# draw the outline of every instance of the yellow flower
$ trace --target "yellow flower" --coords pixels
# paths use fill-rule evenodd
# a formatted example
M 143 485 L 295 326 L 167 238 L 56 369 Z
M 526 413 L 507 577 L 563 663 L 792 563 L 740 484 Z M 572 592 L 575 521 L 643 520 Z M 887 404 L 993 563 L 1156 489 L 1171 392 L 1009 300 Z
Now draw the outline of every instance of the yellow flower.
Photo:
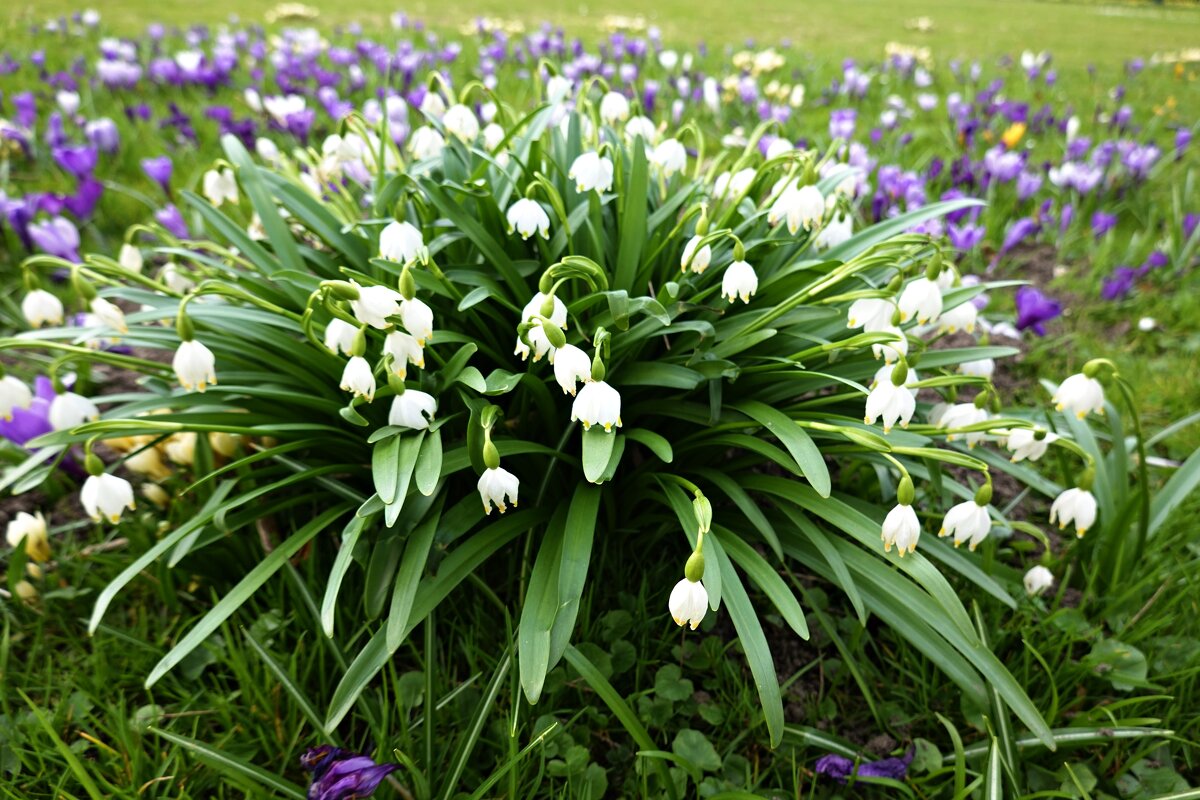
M 1027 129 L 1026 123 L 1021 122 L 1014 123 L 1002 134 L 1001 139 L 1007 149 L 1014 149 L 1023 137 Z

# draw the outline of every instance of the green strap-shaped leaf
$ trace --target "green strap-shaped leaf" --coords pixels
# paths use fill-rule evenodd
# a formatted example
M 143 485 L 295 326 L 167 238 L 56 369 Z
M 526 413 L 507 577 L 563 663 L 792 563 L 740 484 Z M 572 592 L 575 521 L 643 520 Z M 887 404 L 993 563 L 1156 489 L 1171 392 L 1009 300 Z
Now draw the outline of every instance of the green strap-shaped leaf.
M 559 604 L 558 582 L 561 569 L 561 558 L 566 520 L 566 510 L 560 504 L 538 549 L 538 555 L 531 573 L 522 609 L 518 633 L 518 658 L 520 683 L 529 703 L 535 703 L 540 697 L 546 675 L 549 670 L 551 634 Z
M 803 639 L 809 639 L 809 631 L 803 611 L 793 592 L 761 555 L 732 532 L 714 525 L 710 534 L 719 532 L 719 536 L 722 546 L 728 554 L 775 606 L 789 626 Z
M 629 180 L 624 189 L 624 200 L 620 214 L 620 239 L 614 285 L 614 289 L 632 291 L 643 245 L 646 239 L 647 215 L 648 162 L 645 150 L 645 143 L 641 136 L 637 136 L 629 149 L 631 165 Z
M 831 481 L 827 466 L 820 451 L 806 432 L 793 420 L 783 413 L 763 403 L 751 400 L 736 404 L 735 408 L 756 421 L 778 438 L 795 460 L 801 472 L 821 497 L 829 497 L 831 490 Z
M 336 607 L 341 585 L 351 563 L 354 549 L 366 523 L 364 517 L 356 515 L 347 524 L 343 532 L 342 541 L 331 570 L 325 593 L 323 597 L 320 614 L 322 629 L 327 637 L 333 637 Z
M 551 632 L 549 664 L 548 668 L 552 669 L 560 659 L 574 629 L 589 568 L 598 514 L 601 491 L 597 487 L 579 483 L 573 496 L 567 517 L 563 540 L 558 583 L 558 606 Z
M 300 800 L 306 798 L 305 790 L 266 770 L 194 739 L 158 728 L 151 727 L 149 730 L 156 735 L 183 747 L 190 751 L 203 761 L 211 765 L 224 774 L 243 780 L 248 780 L 283 796 Z
M 280 262 L 285 269 L 304 271 L 305 266 L 287 222 L 279 215 L 277 205 L 265 185 L 258 167 L 253 161 L 240 140 L 230 133 L 221 137 L 222 148 L 236 171 L 238 181 L 261 219 L 264 230 Z
M 609 464 L 615 444 L 616 434 L 612 432 L 606 432 L 601 426 L 593 425 L 589 429 L 582 431 L 582 455 L 584 474 L 587 480 L 594 483 L 599 483 Z
M 437 507 L 409 535 L 396 577 L 386 628 L 388 650 L 394 651 L 401 645 L 411 612 L 414 598 L 421 579 L 441 516 L 441 508 Z

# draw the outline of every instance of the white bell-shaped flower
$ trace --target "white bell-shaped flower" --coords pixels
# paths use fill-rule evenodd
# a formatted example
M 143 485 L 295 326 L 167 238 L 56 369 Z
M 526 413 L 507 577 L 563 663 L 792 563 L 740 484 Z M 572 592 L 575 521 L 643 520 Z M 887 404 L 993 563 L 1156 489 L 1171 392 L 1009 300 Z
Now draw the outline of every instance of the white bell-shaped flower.
M 1027 571 L 1023 578 L 1024 588 L 1029 596 L 1036 596 L 1041 594 L 1053 586 L 1054 581 L 1054 577 L 1051 571 L 1043 565 L 1036 565 Z
M 338 318 L 334 318 L 328 324 L 325 331 L 324 340 L 325 347 L 335 355 L 339 353 L 349 355 L 358 333 L 358 328 Z
M 48 420 L 54 430 L 70 430 L 87 422 L 99 419 L 100 413 L 95 403 L 89 399 L 73 392 L 65 392 L 56 396 L 51 402 L 48 411 Z
M 672 618 L 678 626 L 690 625 L 690 629 L 695 630 L 703 620 L 708 608 L 709 601 L 707 592 L 701 581 L 691 581 L 685 578 L 677 582 L 670 595 L 668 604 Z
M 534 362 L 539 362 L 542 357 L 555 352 L 543 328 L 539 324 L 527 329 L 526 336 L 528 344 L 518 336 L 514 350 L 514 354 L 520 356 L 524 362 L 532 355 Z
M 393 221 L 382 230 L 380 236 L 380 258 L 402 263 L 406 263 L 417 258 L 424 246 L 423 236 L 421 231 L 407 221 Z
M 923 275 L 905 285 L 898 301 L 902 322 L 915 318 L 920 325 L 929 324 L 937 321 L 942 311 L 942 296 L 941 291 L 936 282 Z
M 825 198 L 816 186 L 809 185 L 802 187 L 788 186 L 779 196 L 768 211 L 768 223 L 774 226 L 785 220 L 789 233 L 794 235 L 802 228 L 810 230 L 819 225 L 825 214 L 826 208 Z
M 43 289 L 34 289 L 25 296 L 21 303 L 22 313 L 31 326 L 37 328 L 47 325 L 62 325 L 65 313 L 63 304 L 56 296 Z
M 508 225 L 508 230 L 510 234 L 515 230 L 526 240 L 535 233 L 539 233 L 545 239 L 549 238 L 550 220 L 546 212 L 538 202 L 528 198 L 521 198 L 511 205 L 506 214 Z
M 882 382 L 886 381 L 890 382 L 895 368 L 894 365 L 884 364 L 878 368 L 869 385 L 872 389 Z M 912 386 L 920 380 L 917 370 L 910 367 L 907 371 L 907 375 L 904 384 L 915 398 L 920 390 Z
M 381 330 L 392 326 L 388 318 L 399 313 L 401 296 L 397 291 L 385 286 L 361 286 L 352 280 L 351 282 L 359 290 L 359 297 L 351 302 L 351 308 L 356 318 L 362 323 Z
M 884 544 L 885 552 L 889 552 L 894 545 L 897 549 L 898 555 L 903 556 L 915 551 L 921 532 L 920 523 L 916 513 L 911 505 L 897 504 L 887 515 L 882 525 L 881 536 Z
M 1095 522 L 1097 517 L 1097 502 L 1094 496 L 1090 491 L 1079 488 L 1070 488 L 1061 493 L 1054 501 L 1051 506 L 1049 519 L 1052 524 L 1057 523 L 1060 529 L 1064 529 L 1069 525 L 1074 525 L 1077 536 L 1082 537 Z
M 1069 377 L 1060 384 L 1052 399 L 1058 411 L 1069 411 L 1082 420 L 1090 410 L 1098 414 L 1103 414 L 1105 398 L 1102 384 L 1095 378 L 1079 373 Z
M 510 472 L 500 467 L 486 469 L 480 477 L 477 486 L 481 496 L 486 514 L 490 514 L 493 506 L 497 508 L 502 515 L 507 509 L 506 499 L 515 508 L 518 504 L 519 479 Z
M 852 328 L 862 327 L 866 332 L 872 332 L 892 329 L 896 308 L 895 304 L 891 300 L 884 298 L 863 298 L 853 302 L 848 311 L 847 327 Z
M 239 198 L 237 182 L 232 170 L 228 168 L 220 170 L 209 170 L 203 175 L 202 192 L 211 204 L 220 207 L 225 201 L 237 206 Z
M 972 402 L 952 404 L 941 413 L 935 424 L 941 428 L 951 430 L 966 427 L 987 421 L 989 417 L 987 410 L 978 407 Z M 964 437 L 969 447 L 973 448 L 986 434 L 982 431 L 970 431 L 965 433 L 949 433 L 946 437 L 947 441 L 953 441 L 960 436 Z
M 419 108 L 421 113 L 428 117 L 440 119 L 445 115 L 447 108 L 445 101 L 439 93 L 435 91 L 428 91 L 422 99 Z
M 167 286 L 169 290 L 178 294 L 185 294 L 195 288 L 195 282 L 185 274 L 175 262 L 169 262 L 160 269 L 158 279 Z
M 195 339 L 181 343 L 173 358 L 173 367 L 180 384 L 188 391 L 204 392 L 208 384 L 216 385 L 217 381 L 215 374 L 215 356 L 209 348 L 199 341 Z
M 123 311 L 116 305 L 101 297 L 96 297 L 91 300 L 90 307 L 91 312 L 102 323 L 121 333 L 128 333 L 128 326 Z
M 938 332 L 954 333 L 961 331 L 973 334 L 977 322 L 978 310 L 972 301 L 967 301 L 941 313 L 938 322 Z
M 98 522 L 105 519 L 115 524 L 119 521 L 124 510 L 134 510 L 136 506 L 132 486 L 129 481 L 114 475 L 105 473 L 98 475 L 90 475 L 86 480 L 81 490 L 80 499 L 81 503 L 91 519 Z
M 683 145 L 677 139 L 671 138 L 662 142 L 655 147 L 651 157 L 651 161 L 663 175 L 668 177 L 685 169 L 687 164 L 687 153 Z
M 1018 462 L 1027 459 L 1031 461 L 1036 461 L 1044 455 L 1050 445 L 1057 439 L 1058 435 L 1051 432 L 1041 431 L 1042 438 L 1038 438 L 1038 431 L 1026 428 L 1018 428 L 1012 430 L 1008 435 L 1005 442 L 1006 447 L 1012 452 L 1011 461 Z
M 124 243 L 119 251 L 118 262 L 123 268 L 135 273 L 140 273 L 144 265 L 144 260 L 140 249 L 131 243 Z
M 390 425 L 419 429 L 427 429 L 437 409 L 437 402 L 435 398 L 427 393 L 417 390 L 409 389 L 395 396 L 389 411 L 388 421 Z
M 13 410 L 17 408 L 24 409 L 29 409 L 32 404 L 33 396 L 29 386 L 11 375 L 5 375 L 0 381 L 0 417 L 7 421 L 11 421 L 13 417 Z
M 372 402 L 376 389 L 376 382 L 371 365 L 366 359 L 360 356 L 353 356 L 348 361 L 344 369 L 340 384 L 342 390 L 351 392 L 355 397 L 365 397 L 368 403 Z
M 432 309 L 420 299 L 415 298 L 408 300 L 402 299 L 399 304 L 399 312 L 403 326 L 416 340 L 421 347 L 430 342 L 434 334 L 434 321 Z
M 956 547 L 965 542 L 969 542 L 969 549 L 973 551 L 986 538 L 991 528 L 991 519 L 986 507 L 980 505 L 973 499 L 953 506 L 947 513 L 939 533 L 939 537 L 952 536 Z
M 15 548 L 23 542 L 26 555 L 31 560 L 38 563 L 42 563 L 48 561 L 51 555 L 51 550 L 45 517 L 39 510 L 35 515 L 21 510 L 7 525 L 6 534 L 6 540 L 9 546 Z
M 445 147 L 445 141 L 441 133 L 429 126 L 421 126 L 412 132 L 408 145 L 410 152 L 416 160 L 420 161 L 440 157 Z
M 754 269 L 747 261 L 742 260 L 731 263 L 725 270 L 722 281 L 722 296 L 732 303 L 739 296 L 743 302 L 748 303 L 751 296 L 756 293 L 758 286 L 758 278 Z
M 455 104 L 446 110 L 442 118 L 442 122 L 447 132 L 466 142 L 472 142 L 480 135 L 480 123 L 472 110 L 463 104 Z
M 905 386 L 896 386 L 889 375 L 887 379 L 879 381 L 868 395 L 865 408 L 864 422 L 872 426 L 881 416 L 884 434 L 889 433 L 898 420 L 902 428 L 907 427 L 915 411 L 915 395 Z
M 613 182 L 613 162 L 606 157 L 602 157 L 596 152 L 587 152 L 577 157 L 572 164 L 568 173 L 568 177 L 575 182 L 577 193 L 584 193 L 590 191 L 595 191 L 599 194 L 610 190 Z
M 846 213 L 835 213 L 833 217 L 823 226 L 814 241 L 814 247 L 819 251 L 839 246 L 849 240 L 854 235 L 852 215 Z
M 565 100 L 572 90 L 573 85 L 571 80 L 561 75 L 553 75 L 547 80 L 545 89 L 548 102 L 553 105 L 557 105 Z
M 697 235 L 692 237 L 685 245 L 681 258 L 681 270 L 686 272 L 688 269 L 697 274 L 703 273 L 711 263 L 712 252 L 710 246 L 706 244 L 696 249 L 703 237 Z
M 621 397 L 619 392 L 605 381 L 593 381 L 585 384 L 576 397 L 572 405 L 571 421 L 582 421 L 585 431 L 593 425 L 600 425 L 609 433 L 614 427 L 621 427 Z
M 994 374 L 996 364 L 994 359 L 988 358 L 962 362 L 958 365 L 957 369 L 961 374 L 966 375 L 989 378 Z M 945 314 L 941 319 L 945 320 Z
M 566 394 L 576 395 L 578 381 L 587 382 L 591 380 L 591 360 L 583 350 L 571 344 L 567 344 L 560 348 L 556 349 L 552 355 L 552 359 L 555 379 Z
M 568 309 L 564 302 L 555 294 L 552 311 L 548 318 L 553 323 L 564 330 L 568 329 Z M 536 315 L 541 315 L 547 295 L 539 291 L 532 298 L 523 308 L 521 319 L 523 323 Z
M 649 150 L 649 146 L 656 142 L 658 138 L 658 129 L 649 118 L 640 115 L 631 117 L 624 125 L 624 137 L 627 143 L 633 145 L 639 135 L 647 145 L 647 153 L 653 163 L 653 152 Z
M 391 370 L 403 380 L 407 375 L 407 366 L 410 364 L 419 368 L 424 368 L 423 347 L 414 336 L 402 331 L 392 331 L 386 337 L 382 348 L 385 355 L 391 356 Z
M 629 100 L 623 95 L 617 92 L 609 91 L 602 97 L 599 110 L 601 119 L 608 125 L 613 125 L 628 118 L 631 109 Z
M 891 333 L 895 338 L 889 341 L 871 344 L 874 358 L 878 359 L 882 357 L 886 365 L 890 364 L 907 355 L 908 349 L 908 339 L 903 330 L 895 326 L 889 326 L 879 329 L 874 333 Z

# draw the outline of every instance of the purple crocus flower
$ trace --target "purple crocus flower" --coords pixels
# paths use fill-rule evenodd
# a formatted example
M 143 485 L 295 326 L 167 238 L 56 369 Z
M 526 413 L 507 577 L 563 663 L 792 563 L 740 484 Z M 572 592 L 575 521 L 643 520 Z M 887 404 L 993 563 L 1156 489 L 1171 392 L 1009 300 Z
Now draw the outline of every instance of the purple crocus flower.
M 1126 266 L 1118 266 L 1105 281 L 1101 291 L 1102 298 L 1106 300 L 1118 300 L 1127 297 L 1132 291 L 1139 276 L 1139 271 Z
M 190 233 L 181 213 L 177 207 L 172 204 L 168 204 L 163 208 L 155 212 L 155 220 L 169 232 L 181 239 L 185 239 L 190 238 Z
M 90 146 L 63 146 L 52 148 L 52 156 L 60 168 L 78 179 L 82 179 L 91 175 L 96 165 L 98 157 L 98 151 L 96 147 Z
M 1151 252 L 1141 267 L 1143 273 L 1166 266 L 1170 263 L 1169 256 L 1160 250 L 1156 250 Z
M 369 797 L 387 776 L 399 767 L 395 764 L 376 764 L 370 757 L 327 745 L 323 745 L 307 751 L 300 759 L 303 767 L 312 773 L 312 782 L 307 793 L 308 800 L 350 800 Z
M 1038 227 L 1037 222 L 1031 218 L 1025 217 L 1016 220 L 1008 229 L 996 258 L 1005 255 L 1025 239 L 1037 231 Z
M 104 187 L 101 182 L 89 175 L 80 180 L 75 194 L 63 197 L 65 207 L 80 220 L 88 220 L 91 216 L 104 191 Z
M 1019 288 L 1015 294 L 1015 302 L 1017 313 L 1016 326 L 1018 330 L 1031 330 L 1039 336 L 1045 336 L 1045 323 L 1061 315 L 1062 307 L 1057 301 L 1049 297 L 1033 286 L 1026 285 Z
M 48 377 L 38 375 L 34 382 L 34 396 L 29 409 L 16 407 L 12 408 L 12 416 L 10 420 L 0 419 L 0 436 L 23 448 L 30 440 L 49 432 L 53 429 L 49 419 L 49 407 L 56 395 L 51 381 Z
M 116 152 L 120 145 L 120 136 L 118 128 L 112 119 L 103 117 L 88 122 L 85 127 L 86 136 L 93 147 L 100 151 L 111 154 Z
M 894 757 L 873 761 L 859 762 L 857 768 L 853 759 L 829 753 L 817 760 L 815 767 L 815 773 L 846 783 L 850 777 L 863 778 L 885 778 L 902 781 L 906 776 L 908 767 L 915 754 L 915 750 L 911 749 L 902 757 Z
M 1040 174 L 1023 170 L 1017 177 L 1016 188 L 1019 200 L 1026 200 L 1034 196 L 1040 189 L 1043 182 L 1043 178 Z
M 51 255 L 75 262 L 80 261 L 78 251 L 80 240 L 78 229 L 71 221 L 61 216 L 56 216 L 51 219 L 30 224 L 27 229 L 29 237 L 38 248 Z
M 161 186 L 164 192 L 170 195 L 170 181 L 173 169 L 173 164 L 169 156 L 164 156 L 141 159 L 141 167 L 146 175 Z
M 1182 226 L 1183 230 L 1183 237 L 1185 241 L 1190 239 L 1200 223 L 1200 214 L 1190 213 L 1185 215 Z
M 1118 219 L 1117 215 L 1108 213 L 1102 211 L 1098 211 L 1093 214 L 1091 221 L 1091 228 L 1094 236 L 1097 240 L 1101 238 L 1116 226 Z
M 1177 130 L 1175 137 L 1174 145 L 1177 158 L 1182 158 L 1193 138 L 1193 134 L 1191 130 L 1187 128 L 1181 128 Z
M 20 127 L 32 130 L 37 120 L 37 103 L 35 95 L 30 90 L 12 95 L 12 101 L 15 111 L 15 120 Z
M 831 112 L 829 129 L 831 138 L 848 140 L 852 138 L 855 132 L 857 117 L 857 111 L 853 109 L 836 109 Z
M 961 225 L 950 224 L 947 228 L 947 233 L 952 247 L 959 251 L 964 253 L 974 250 L 981 242 L 986 232 L 984 227 L 967 222 Z

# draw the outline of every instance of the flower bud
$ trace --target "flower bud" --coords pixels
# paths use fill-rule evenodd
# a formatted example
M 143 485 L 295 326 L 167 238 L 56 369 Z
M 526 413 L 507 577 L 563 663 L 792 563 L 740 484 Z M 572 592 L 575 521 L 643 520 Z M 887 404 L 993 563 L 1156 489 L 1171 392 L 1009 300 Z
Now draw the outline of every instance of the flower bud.
M 741 240 L 737 240 L 734 249 L 734 262 L 745 261 L 745 249 Z
M 911 478 L 906 472 L 902 477 L 897 490 L 897 500 L 900 505 L 911 506 L 915 498 L 915 489 Z
M 705 560 L 701 549 L 697 548 L 689 557 L 685 565 L 685 576 L 687 580 L 694 582 L 699 582 L 703 577 L 705 569 Z
M 485 466 L 489 469 L 497 469 L 500 464 L 500 456 L 496 447 L 489 437 L 483 446 L 482 453 Z
M 399 289 L 400 293 L 405 300 L 411 300 L 415 297 L 416 291 L 415 279 L 413 277 L 410 270 L 406 267 L 402 272 L 399 281 Z
M 894 386 L 905 386 L 908 376 L 908 367 L 904 358 L 902 356 L 898 361 L 891 374 L 891 381 Z
M 593 357 L 591 373 L 592 381 L 597 382 L 604 381 L 606 376 L 606 368 L 598 354 Z
M 706 533 L 710 530 L 712 519 L 712 507 L 710 502 L 704 494 L 697 492 L 693 502 L 693 508 L 698 525 L 699 533 Z
M 351 357 L 360 357 L 364 355 L 366 350 L 366 333 L 365 335 L 366 326 L 360 326 L 352 339 L 348 353 Z
M 329 280 L 321 282 L 321 287 L 329 291 L 338 298 L 344 300 L 359 300 L 360 294 L 358 287 L 348 281 L 334 280 Z
M 707 234 L 709 227 L 709 221 L 706 209 L 703 209 L 701 215 L 696 224 L 695 231 L 696 235 L 702 237 Z
M 553 348 L 557 349 L 564 347 L 566 343 L 565 335 L 561 328 L 548 320 L 543 320 L 541 324 L 542 329 Z
M 992 483 L 989 475 L 987 480 L 977 491 L 975 495 L 975 503 L 980 506 L 986 506 L 991 502 L 993 491 Z
M 182 342 L 187 342 L 194 339 L 194 326 L 191 321 L 185 310 L 185 305 L 181 304 L 177 314 L 175 326 L 177 334 Z
M 926 277 L 932 281 L 936 280 L 942 271 L 942 254 L 940 250 L 936 250 L 926 270 Z
M 85 461 L 85 468 L 89 475 L 97 476 L 105 473 L 105 467 L 101 459 L 92 452 L 88 452 Z

